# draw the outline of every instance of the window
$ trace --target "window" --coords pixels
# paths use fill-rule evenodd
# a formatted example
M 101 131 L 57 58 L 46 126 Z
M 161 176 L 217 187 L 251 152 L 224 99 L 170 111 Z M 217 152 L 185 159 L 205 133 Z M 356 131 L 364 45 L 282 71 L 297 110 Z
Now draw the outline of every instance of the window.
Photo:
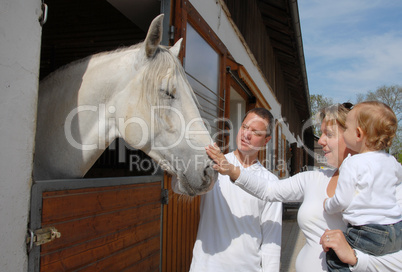
M 220 102 L 219 87 L 220 56 L 197 32 L 190 24 L 187 24 L 186 41 L 186 49 L 184 61 L 184 66 L 188 80 L 192 87 L 198 99 L 201 116 L 204 120 L 215 142 L 221 141 L 219 135 L 218 118 L 216 117 L 222 116 L 222 110 L 219 106 Z
M 230 130 L 228 144 L 229 142 L 229 152 L 234 151 L 237 147 L 236 140 L 237 134 L 241 126 L 244 115 L 245 117 L 246 111 L 246 101 L 231 85 L 230 92 L 230 124 L 228 128 Z

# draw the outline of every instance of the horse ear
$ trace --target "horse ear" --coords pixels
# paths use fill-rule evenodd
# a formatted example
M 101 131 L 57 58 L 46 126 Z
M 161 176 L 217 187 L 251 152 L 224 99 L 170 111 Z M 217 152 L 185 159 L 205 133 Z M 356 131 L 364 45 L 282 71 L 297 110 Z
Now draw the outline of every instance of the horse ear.
M 150 58 L 153 57 L 162 39 L 163 23 L 164 14 L 161 14 L 158 16 L 152 21 L 150 26 L 144 43 L 145 43 L 145 49 L 146 57 Z
M 178 57 L 179 54 L 181 49 L 181 45 L 183 38 L 180 38 L 169 50 L 171 51 L 174 56 Z

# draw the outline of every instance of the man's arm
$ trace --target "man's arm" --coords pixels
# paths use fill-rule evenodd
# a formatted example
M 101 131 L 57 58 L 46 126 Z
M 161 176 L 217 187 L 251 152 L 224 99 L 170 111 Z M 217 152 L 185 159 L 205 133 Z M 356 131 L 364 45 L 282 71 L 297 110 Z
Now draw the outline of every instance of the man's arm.
M 262 271 L 266 272 L 275 271 L 279 271 L 280 265 L 281 242 L 282 224 L 282 203 L 278 202 L 267 202 L 262 213 L 261 219 L 262 239 L 261 251 L 262 263 Z

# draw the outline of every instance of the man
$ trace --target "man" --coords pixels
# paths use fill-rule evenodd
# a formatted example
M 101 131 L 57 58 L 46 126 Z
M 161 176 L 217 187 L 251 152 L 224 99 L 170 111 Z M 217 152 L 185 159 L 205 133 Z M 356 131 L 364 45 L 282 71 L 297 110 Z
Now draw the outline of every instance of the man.
M 250 195 L 231 182 L 228 176 L 219 175 L 218 179 L 211 191 L 202 196 L 200 210 L 200 221 L 196 240 L 193 251 L 193 257 L 190 272 L 248 271 L 279 271 L 280 261 L 281 228 L 282 218 L 282 204 L 262 201 Z M 276 176 L 263 167 L 258 160 L 258 151 L 267 145 L 271 137 L 273 117 L 269 111 L 263 108 L 256 108 L 247 113 L 243 121 L 236 138 L 237 147 L 235 151 L 225 155 L 228 161 L 246 171 L 250 171 L 257 175 L 276 180 Z

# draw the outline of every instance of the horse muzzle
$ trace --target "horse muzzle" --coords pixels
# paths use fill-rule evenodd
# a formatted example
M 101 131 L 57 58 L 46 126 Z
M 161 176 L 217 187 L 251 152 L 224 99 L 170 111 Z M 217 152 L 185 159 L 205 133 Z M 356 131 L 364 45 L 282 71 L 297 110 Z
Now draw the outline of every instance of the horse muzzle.
M 197 171 L 186 171 L 186 173 L 178 173 L 177 177 L 178 177 L 177 191 L 182 194 L 186 195 L 191 196 L 201 195 L 206 193 L 212 189 L 218 177 L 218 172 L 214 170 L 210 164 L 207 164 L 204 168 Z

